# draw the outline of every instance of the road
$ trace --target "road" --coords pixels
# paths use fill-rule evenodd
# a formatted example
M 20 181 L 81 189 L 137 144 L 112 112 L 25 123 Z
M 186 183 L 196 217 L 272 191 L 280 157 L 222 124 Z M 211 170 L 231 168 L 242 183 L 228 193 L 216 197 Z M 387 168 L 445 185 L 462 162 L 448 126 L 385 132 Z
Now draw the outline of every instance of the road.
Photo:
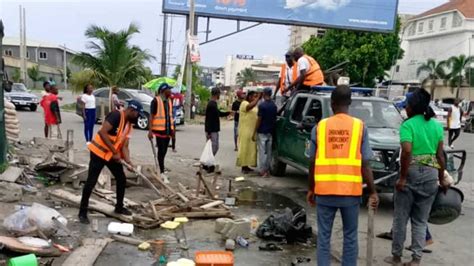
M 474 216 L 474 159 L 474 134 L 463 134 L 456 144 L 457 148 L 465 149 L 468 154 L 468 159 L 464 173 L 464 178 L 459 186 L 465 195 L 465 201 L 463 207 L 463 215 L 455 221 L 449 224 L 440 226 L 430 225 L 435 244 L 429 248 L 433 250 L 433 254 L 426 254 L 424 258 L 425 265 L 470 265 L 474 259 L 474 227 L 472 223 Z M 307 184 L 307 177 L 290 168 L 287 177 L 277 177 L 267 178 L 249 177 L 257 186 L 288 196 L 303 206 L 307 206 L 304 202 Z M 186 125 L 178 128 L 177 135 L 177 153 L 169 153 L 167 160 L 167 167 L 173 171 L 173 161 L 187 159 L 198 158 L 205 144 L 203 125 Z M 233 149 L 232 130 L 233 122 L 223 120 L 220 144 L 220 149 L 217 155 L 217 159 L 225 175 L 232 176 L 241 176 L 239 169 L 235 167 L 236 155 Z M 42 130 L 43 124 L 41 111 L 34 112 L 18 111 L 21 127 L 21 139 L 28 140 L 35 136 L 42 136 Z M 134 130 L 131 142 L 131 149 L 132 157 L 137 161 L 151 164 L 153 159 L 149 142 L 146 137 L 146 131 Z M 68 129 L 74 129 L 74 141 L 77 151 L 86 153 L 85 141 L 83 135 L 83 124 L 81 118 L 74 113 L 62 113 L 63 119 L 62 129 L 64 133 Z M 392 211 L 391 195 L 382 195 L 382 203 L 376 217 L 376 234 L 391 229 Z M 382 265 L 385 257 L 390 255 L 390 241 L 376 239 L 375 257 L 377 261 L 376 265 Z M 367 219 L 365 210 L 361 210 L 359 233 L 360 251 L 359 255 L 361 259 L 365 257 L 365 245 L 366 223 Z M 340 221 L 336 218 L 333 241 L 333 249 L 341 250 L 342 233 Z M 308 209 L 308 220 L 316 227 L 314 210 Z M 77 159 L 83 163 L 87 161 L 87 157 Z M 409 254 L 405 253 L 407 260 Z M 360 264 L 366 264 L 361 260 Z

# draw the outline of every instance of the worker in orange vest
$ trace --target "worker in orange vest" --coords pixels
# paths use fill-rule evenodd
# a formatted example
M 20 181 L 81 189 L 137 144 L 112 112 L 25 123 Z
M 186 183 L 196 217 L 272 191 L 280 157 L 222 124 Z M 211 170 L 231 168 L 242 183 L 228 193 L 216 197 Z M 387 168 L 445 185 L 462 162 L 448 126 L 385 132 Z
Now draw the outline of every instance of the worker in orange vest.
M 311 134 L 311 148 L 309 152 L 311 159 L 309 179 L 309 190 L 307 194 L 307 201 L 312 206 L 317 205 L 318 236 L 317 257 L 318 265 L 330 265 L 330 243 L 332 227 L 337 209 L 341 211 L 343 225 L 344 241 L 342 265 L 357 265 L 358 249 L 358 223 L 359 207 L 363 190 L 363 178 L 366 182 L 369 198 L 370 208 L 377 208 L 378 202 L 378 196 L 375 190 L 372 171 L 369 165 L 369 161 L 373 155 L 369 142 L 369 138 L 367 129 L 362 121 L 347 114 L 351 103 L 351 91 L 349 87 L 344 85 L 338 85 L 331 95 L 331 107 L 334 113 L 332 117 L 320 121 Z
M 279 81 L 276 88 L 274 95 L 274 99 L 276 98 L 278 91 L 281 95 L 282 99 L 282 103 L 283 103 L 288 99 L 289 95 L 289 91 L 286 90 L 289 85 L 298 78 L 298 68 L 294 59 L 293 55 L 289 50 L 285 55 L 285 59 L 286 63 L 281 65 L 281 69 L 279 75 Z
M 104 166 L 107 166 L 116 179 L 116 198 L 115 213 L 126 215 L 132 215 L 132 213 L 124 207 L 123 203 L 125 192 L 126 178 L 121 161 L 125 161 L 128 165 L 133 167 L 130 161 L 129 142 L 133 125 L 136 124 L 138 117 L 143 115 L 143 107 L 139 101 L 131 100 L 126 109 L 121 111 L 115 110 L 108 114 L 102 126 L 91 142 L 88 146 L 90 153 L 90 159 L 87 180 L 83 189 L 79 215 L 79 221 L 85 224 L 89 224 L 89 220 L 87 214 L 90 196 L 97 182 L 99 176 Z
M 315 59 L 310 56 L 305 54 L 303 48 L 299 47 L 294 50 L 293 55 L 297 63 L 299 73 L 299 77 L 291 83 L 287 90 L 310 90 L 311 87 L 319 85 L 323 85 L 324 81 L 324 77 L 323 72 L 319 64 Z
M 166 155 L 171 138 L 173 138 L 175 133 L 175 127 L 173 115 L 173 106 L 171 96 L 171 86 L 166 83 L 160 85 L 158 90 L 159 94 L 152 100 L 150 108 L 151 116 L 151 125 L 149 129 L 148 137 L 151 141 L 155 135 L 156 141 L 158 160 L 162 179 L 165 183 L 169 183 L 169 179 L 165 173 L 165 168 L 164 164 Z

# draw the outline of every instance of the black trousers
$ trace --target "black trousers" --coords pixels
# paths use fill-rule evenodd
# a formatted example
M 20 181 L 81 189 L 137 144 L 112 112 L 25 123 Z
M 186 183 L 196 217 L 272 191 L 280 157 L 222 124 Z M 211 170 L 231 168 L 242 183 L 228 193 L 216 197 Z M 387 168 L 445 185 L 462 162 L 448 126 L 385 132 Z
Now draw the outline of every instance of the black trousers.
M 160 169 L 160 173 L 164 173 L 165 171 L 165 165 L 164 167 L 165 158 L 167 151 L 169 147 L 170 139 L 170 137 L 156 137 L 157 154 L 158 158 L 159 165 Z
M 448 143 L 450 147 L 456 139 L 460 136 L 461 131 L 460 127 L 459 129 L 449 129 L 448 134 Z
M 98 156 L 91 152 L 88 172 L 88 176 L 87 180 L 83 189 L 82 197 L 80 207 L 80 214 L 86 215 L 89 203 L 89 200 L 93 190 L 98 180 L 98 178 L 105 165 L 106 165 L 116 179 L 116 193 L 117 200 L 115 208 L 119 210 L 123 208 L 123 203 L 125 191 L 126 183 L 126 177 L 123 169 L 123 165 L 119 162 L 111 160 L 110 161 L 106 161 Z

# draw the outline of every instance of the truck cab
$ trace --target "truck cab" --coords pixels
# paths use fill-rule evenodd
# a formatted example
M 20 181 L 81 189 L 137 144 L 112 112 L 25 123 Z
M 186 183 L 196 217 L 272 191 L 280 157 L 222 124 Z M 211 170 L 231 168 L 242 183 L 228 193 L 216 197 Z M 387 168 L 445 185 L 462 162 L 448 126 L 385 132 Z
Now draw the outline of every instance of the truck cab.
M 311 157 L 309 153 L 311 141 L 311 131 L 320 121 L 333 115 L 330 105 L 330 92 L 320 90 L 330 88 L 321 87 L 313 91 L 300 92 L 292 96 L 279 111 L 277 121 L 273 151 L 271 171 L 273 175 L 284 176 L 287 164 L 301 171 L 308 172 Z M 349 110 L 350 115 L 361 119 L 368 130 L 370 143 L 374 154 L 371 164 L 378 192 L 393 192 L 393 188 L 399 172 L 399 156 L 400 152 L 399 129 L 403 119 L 400 113 L 392 103 L 382 98 L 370 96 L 371 89 L 353 88 L 352 103 Z M 461 161 L 465 161 L 465 157 Z

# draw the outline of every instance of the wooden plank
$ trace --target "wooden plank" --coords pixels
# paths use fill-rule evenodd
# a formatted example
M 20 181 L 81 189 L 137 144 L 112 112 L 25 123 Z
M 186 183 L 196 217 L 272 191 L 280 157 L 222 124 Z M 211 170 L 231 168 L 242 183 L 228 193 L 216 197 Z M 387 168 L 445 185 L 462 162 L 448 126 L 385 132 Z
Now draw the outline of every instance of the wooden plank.
M 133 216 L 127 216 L 115 213 L 114 211 L 115 207 L 111 205 L 101 202 L 91 198 L 89 202 L 89 210 L 93 210 L 102 213 L 106 215 L 120 220 L 128 223 L 133 222 Z M 81 196 L 72 193 L 62 189 L 57 189 L 49 192 L 51 196 L 53 196 L 64 200 L 77 206 L 80 206 Z
M 5 248 L 10 250 L 13 251 L 24 254 L 34 253 L 36 255 L 43 257 L 56 257 L 61 256 L 62 253 L 57 249 L 55 248 L 48 248 L 46 249 L 29 246 L 22 243 L 15 238 L 14 237 L 0 236 L 0 246 L 5 246 Z
M 200 179 L 204 186 L 209 196 L 213 199 L 215 198 L 215 196 L 212 190 L 208 185 L 207 183 L 202 176 L 202 175 L 199 171 L 198 173 L 198 178 Z
M 179 192 L 178 192 L 175 194 L 179 196 L 179 198 L 181 198 L 185 203 L 190 201 L 189 200 L 189 199 L 181 193 Z
M 132 168 L 131 166 L 124 161 L 122 159 L 121 163 L 125 166 L 130 169 L 133 169 L 133 172 L 139 176 L 155 193 L 159 196 L 161 196 L 161 192 L 156 187 L 146 176 L 137 170 Z
M 368 211 L 368 223 L 367 240 L 367 244 L 366 265 L 368 266 L 372 266 L 373 264 L 373 243 L 375 235 L 374 230 L 374 223 L 375 209 L 369 206 Z
M 10 182 L 14 183 L 21 175 L 23 173 L 23 169 L 21 168 L 16 167 L 12 166 L 9 166 L 4 172 L 0 174 L 0 180 L 3 181 Z
M 151 200 L 149 204 L 153 213 L 153 215 L 155 219 L 159 219 L 159 217 L 156 209 L 153 203 L 152 204 Z
M 113 192 L 105 194 L 97 191 L 97 189 L 96 189 L 92 192 L 96 195 L 109 201 L 114 204 L 116 203 L 116 194 Z M 124 206 L 134 208 L 140 206 L 140 204 L 127 198 L 124 198 Z M 104 189 L 104 190 L 101 191 L 109 191 Z
M 189 192 L 186 188 L 182 183 L 178 182 L 178 188 L 182 194 L 183 193 L 185 195 L 187 195 Z
M 137 246 L 146 241 L 138 239 L 137 239 L 130 237 L 118 235 L 113 234 L 115 235 L 112 235 L 112 239 L 116 240 L 116 241 L 128 244 Z
M 200 211 L 172 213 L 166 213 L 162 215 L 164 216 L 173 218 L 177 217 L 198 218 L 214 218 L 227 217 L 231 217 L 232 215 L 230 211 L 226 210 L 217 210 L 215 211 Z
M 74 266 L 78 265 L 85 266 L 93 266 L 97 258 L 103 250 L 111 240 L 109 239 L 97 239 L 87 238 L 83 240 L 83 245 L 74 251 L 65 261 L 61 266 Z
M 218 206 L 224 204 L 224 201 L 220 200 L 216 200 L 218 201 L 214 201 L 210 203 L 205 204 L 199 207 L 202 209 L 207 209 Z

